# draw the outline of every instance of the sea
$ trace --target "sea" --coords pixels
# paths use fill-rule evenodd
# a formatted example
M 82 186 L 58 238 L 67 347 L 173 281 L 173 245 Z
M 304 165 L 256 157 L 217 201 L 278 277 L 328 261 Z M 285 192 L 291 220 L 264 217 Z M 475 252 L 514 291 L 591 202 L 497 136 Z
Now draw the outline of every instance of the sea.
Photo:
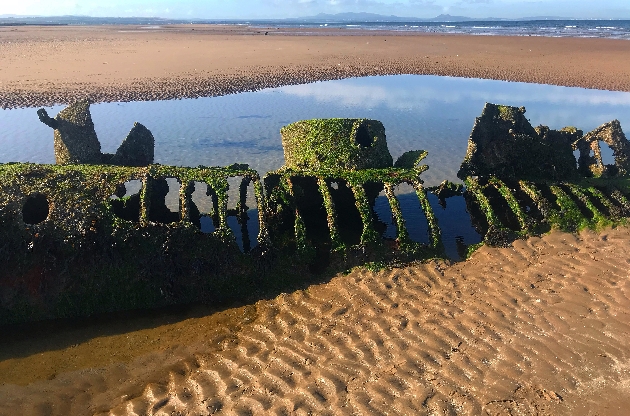
M 428 21 L 366 22 L 351 21 L 341 22 L 315 22 L 255 21 L 247 22 L 248 25 L 263 27 L 274 26 L 280 28 L 320 28 L 324 27 L 345 29 L 349 31 L 357 31 L 362 30 L 454 34 L 481 35 L 565 37 L 598 38 L 630 39 L 630 20 L 543 20 L 509 21 L 482 20 L 478 21 L 452 22 Z
M 264 28 L 271 27 L 290 30 L 298 28 L 304 29 L 335 28 L 347 30 L 348 32 L 369 30 L 382 31 L 454 34 L 483 35 L 568 37 L 599 38 L 630 39 L 630 20 L 580 20 L 551 18 L 545 19 L 511 20 L 492 19 L 484 20 L 448 21 L 448 19 L 414 20 L 405 21 L 400 18 L 395 21 L 376 21 L 317 19 L 226 20 L 198 19 L 190 20 L 134 17 L 124 18 L 102 18 L 82 16 L 38 17 L 14 17 L 0 16 L 0 26 L 43 25 L 107 25 L 116 24 L 145 25 L 145 29 L 156 29 L 163 25 L 184 24 L 208 24 L 239 25 Z

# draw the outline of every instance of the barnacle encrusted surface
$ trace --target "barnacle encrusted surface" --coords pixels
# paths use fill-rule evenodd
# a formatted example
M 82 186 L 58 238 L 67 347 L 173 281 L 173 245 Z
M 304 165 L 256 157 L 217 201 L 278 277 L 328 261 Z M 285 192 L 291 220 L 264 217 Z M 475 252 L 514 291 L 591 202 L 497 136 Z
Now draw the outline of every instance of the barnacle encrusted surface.
M 82 100 L 70 105 L 60 112 L 55 118 L 57 123 L 54 134 L 54 151 L 57 164 L 86 163 L 101 163 L 101 147 L 95 132 L 94 127 L 89 108 L 90 104 L 87 100 Z
M 154 162 L 154 149 L 155 141 L 151 132 L 142 124 L 136 122 L 126 138 L 119 147 L 116 152 L 108 163 L 121 166 L 146 166 Z
M 322 119 L 304 120 L 293 123 L 282 128 L 281 133 L 285 159 L 285 167 L 296 169 L 347 169 L 351 170 L 371 168 L 386 168 L 392 166 L 393 160 L 387 146 L 385 130 L 381 122 L 367 119 L 352 119 L 335 118 L 331 119 Z
M 463 180 L 470 176 L 486 176 L 493 175 L 503 178 L 513 178 L 541 180 L 557 180 L 574 178 L 578 176 L 576 164 L 572 151 L 572 143 L 582 135 L 580 131 L 573 132 L 568 130 L 555 131 L 543 126 L 535 130 L 524 116 L 525 108 L 521 108 L 486 103 L 481 116 L 477 118 L 469 139 L 467 152 L 457 176 Z
M 47 114 L 46 110 L 42 108 L 36 111 L 41 122 L 54 129 L 54 148 L 56 163 L 61 165 L 66 164 L 110 164 L 122 166 L 146 166 L 154 162 L 154 138 L 152 134 L 145 126 L 136 122 L 128 135 L 114 154 L 102 154 L 100 144 L 95 131 L 90 111 L 90 104 L 86 99 L 71 104 L 60 112 L 54 119 Z

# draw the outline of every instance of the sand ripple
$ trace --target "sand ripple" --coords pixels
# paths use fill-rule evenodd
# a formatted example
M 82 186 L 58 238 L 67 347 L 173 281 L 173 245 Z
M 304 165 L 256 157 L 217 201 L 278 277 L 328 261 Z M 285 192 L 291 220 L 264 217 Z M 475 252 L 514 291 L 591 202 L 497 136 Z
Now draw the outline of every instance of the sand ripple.
M 630 309 L 628 267 L 630 262 L 629 229 L 616 229 L 599 234 L 587 232 L 577 236 L 561 233 L 515 242 L 514 247 L 501 249 L 481 248 L 469 261 L 451 266 L 438 262 L 379 272 L 356 271 L 302 291 L 280 295 L 274 300 L 257 302 L 257 318 L 233 336 L 176 357 L 164 353 L 143 361 L 151 376 L 133 374 L 139 367 L 131 365 L 120 372 L 133 382 L 116 381 L 111 369 L 101 370 L 99 383 L 89 378 L 82 387 L 88 396 L 78 400 L 69 393 L 81 390 L 78 376 L 22 388 L 13 387 L 14 399 L 10 403 L 31 414 L 94 413 L 120 415 L 272 414 L 277 415 L 389 414 L 448 415 L 561 415 L 620 414 L 630 402 Z M 33 395 L 21 401 L 16 398 L 28 392 Z

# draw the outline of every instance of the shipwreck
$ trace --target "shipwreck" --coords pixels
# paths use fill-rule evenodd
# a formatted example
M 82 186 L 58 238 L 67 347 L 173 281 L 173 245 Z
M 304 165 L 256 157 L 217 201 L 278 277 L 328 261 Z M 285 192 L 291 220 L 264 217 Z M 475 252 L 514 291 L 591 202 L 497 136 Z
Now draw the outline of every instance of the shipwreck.
M 281 129 L 285 166 L 263 177 L 243 163 L 224 167 L 178 167 L 153 164 L 153 135 L 137 122 L 115 154 L 102 154 L 86 102 L 77 102 L 52 118 L 39 109 L 39 120 L 54 129 L 56 165 L 21 163 L 0 163 L 0 255 L 5 264 L 0 273 L 0 324 L 66 317 L 195 302 L 221 303 L 261 296 L 297 286 L 324 272 L 333 273 L 366 264 L 397 264 L 445 256 L 440 227 L 427 195 L 432 191 L 444 205 L 450 197 L 464 197 L 472 223 L 483 238 L 482 244 L 505 246 L 517 238 L 543 233 L 553 228 L 570 231 L 625 223 L 630 213 L 629 197 L 630 145 L 617 121 L 612 121 L 587 134 L 572 126 L 556 131 L 544 126 L 532 127 L 521 108 L 487 104 L 472 129 L 465 158 L 458 173 L 465 187 L 446 181 L 433 189 L 424 187 L 421 176 L 429 167 L 422 164 L 426 151 L 410 150 L 394 161 L 388 150 L 384 126 L 378 121 L 363 119 L 334 119 L 302 120 Z M 414 242 L 410 237 L 395 188 L 402 183 L 411 186 L 426 220 L 427 243 Z M 376 196 L 385 194 L 397 232 L 394 239 L 383 238 L 383 225 L 374 212 Z M 615 164 L 604 165 L 599 144 L 606 143 L 614 152 Z M 176 184 L 175 211 L 167 206 L 168 183 Z M 194 201 L 199 194 L 211 201 L 205 209 Z M 252 218 L 258 225 L 255 238 L 249 235 Z M 211 224 L 212 232 L 202 232 L 203 224 Z M 238 223 L 238 232 L 228 225 Z

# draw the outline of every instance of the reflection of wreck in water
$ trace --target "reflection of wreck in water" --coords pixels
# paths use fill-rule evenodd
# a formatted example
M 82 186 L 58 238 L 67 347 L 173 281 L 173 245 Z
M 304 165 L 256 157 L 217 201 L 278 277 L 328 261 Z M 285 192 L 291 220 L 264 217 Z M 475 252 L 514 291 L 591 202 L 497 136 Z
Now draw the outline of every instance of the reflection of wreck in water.
M 153 162 L 153 136 L 138 123 L 114 156 L 101 154 L 87 103 L 78 103 L 61 112 L 54 120 L 40 110 L 40 119 L 55 130 L 55 152 L 59 165 L 0 164 L 0 254 L 6 263 L 0 275 L 0 321 L 11 322 L 158 306 L 196 301 L 223 302 L 280 289 L 323 270 L 338 271 L 370 262 L 399 262 L 445 256 L 442 234 L 427 191 L 433 192 L 443 207 L 452 196 L 464 197 L 471 220 L 488 245 L 507 245 L 515 238 L 540 233 L 554 227 L 569 231 L 623 222 L 630 213 L 626 175 L 630 169 L 630 147 L 617 121 L 610 122 L 586 135 L 574 127 L 555 131 L 543 126 L 533 128 L 524 116 L 524 109 L 487 104 L 472 130 L 467 154 L 458 174 L 467 187 L 446 182 L 432 189 L 424 188 L 420 176 L 429 166 L 419 164 L 427 152 L 410 150 L 393 163 L 385 138 L 384 126 L 376 120 L 352 119 L 309 120 L 295 123 L 281 129 L 286 165 L 261 180 L 257 172 L 239 164 L 224 168 L 146 165 Z M 407 183 L 414 192 L 417 213 L 413 221 L 426 221 L 424 241 L 411 237 L 406 216 L 395 187 Z M 376 202 L 387 200 L 396 234 L 384 239 L 386 225 L 378 218 Z M 606 142 L 614 151 L 615 165 L 603 165 L 598 142 Z M 457 240 L 458 251 L 464 257 L 470 249 L 460 236 Z M 89 150 L 81 147 L 81 140 L 90 140 Z M 577 162 L 572 152 L 581 151 Z

